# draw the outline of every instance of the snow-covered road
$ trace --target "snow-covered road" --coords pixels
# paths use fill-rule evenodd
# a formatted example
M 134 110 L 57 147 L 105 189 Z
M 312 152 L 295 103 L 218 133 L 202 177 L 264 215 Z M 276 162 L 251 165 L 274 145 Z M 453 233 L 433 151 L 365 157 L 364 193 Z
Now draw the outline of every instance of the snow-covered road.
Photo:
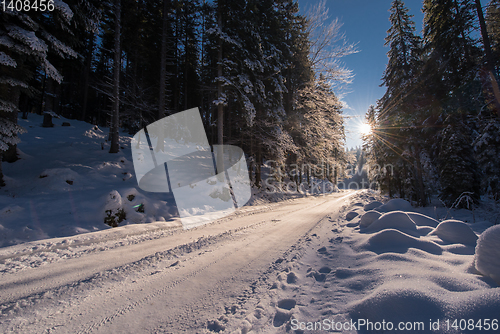
M 207 325 L 217 332 L 217 325 L 209 322 L 220 313 L 231 312 L 231 306 L 255 288 L 263 274 L 270 271 L 286 253 L 308 238 L 308 233 L 328 216 L 335 217 L 341 208 L 356 192 L 345 193 L 337 193 L 326 196 L 310 197 L 266 206 L 245 208 L 230 216 L 211 224 L 190 230 L 175 229 L 163 231 L 161 237 L 144 237 L 137 242 L 137 235 L 131 236 L 135 242 L 114 241 L 111 247 L 98 246 L 106 243 L 105 238 L 91 245 L 85 245 L 85 252 L 78 252 L 78 247 L 64 246 L 71 249 L 73 253 L 57 252 L 57 247 L 37 253 L 51 260 L 24 267 L 15 266 L 16 261 L 22 263 L 31 255 L 12 256 L 6 260 L 11 265 L 9 270 L 4 270 L 0 277 L 0 332 L 37 333 L 186 333 L 206 332 Z

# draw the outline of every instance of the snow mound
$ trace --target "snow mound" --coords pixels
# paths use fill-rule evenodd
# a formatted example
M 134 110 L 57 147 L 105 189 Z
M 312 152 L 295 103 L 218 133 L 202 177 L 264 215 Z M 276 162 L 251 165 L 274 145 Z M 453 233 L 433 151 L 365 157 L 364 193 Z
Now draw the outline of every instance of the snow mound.
M 398 211 L 413 211 L 413 208 L 409 202 L 403 199 L 397 199 L 392 199 L 388 202 L 387 203 L 382 205 L 377 208 L 377 211 L 383 212 Z
M 416 225 L 410 218 L 407 213 L 400 211 L 396 211 L 392 212 L 386 213 L 380 216 L 380 217 L 367 227 L 367 230 L 372 231 L 377 231 L 390 228 L 401 230 L 405 230 L 416 231 Z
M 363 207 L 365 211 L 373 210 L 374 209 L 383 205 L 383 203 L 378 201 L 374 201 L 368 204 L 367 204 Z
M 435 228 L 439 223 L 439 221 L 428 216 L 424 215 L 420 213 L 407 212 L 408 215 L 414 223 L 418 226 L 427 226 Z
M 371 224 L 381 216 L 381 213 L 378 212 L 373 210 L 370 210 L 363 215 L 360 220 L 360 226 L 363 227 L 367 227 Z
M 121 196 L 119 192 L 115 190 L 113 190 L 108 194 L 103 214 L 104 222 L 105 223 L 113 227 L 117 227 L 126 217 L 126 214 L 123 208 L 123 201 Z
M 119 192 L 115 190 L 113 190 L 108 194 L 106 202 L 105 209 L 105 210 L 109 210 L 114 211 L 121 209 L 123 205 L 122 198 Z
M 24 208 L 21 207 L 17 205 L 11 205 L 7 206 L 1 210 L 0 211 L 0 217 L 4 215 L 10 215 L 18 213 L 24 211 Z
M 96 126 L 94 126 L 94 128 L 88 130 L 87 129 L 83 135 L 90 138 L 95 138 L 104 140 L 107 136 L 107 135 L 104 131 L 100 129 Z
M 349 305 L 349 315 L 354 320 L 366 319 L 373 323 L 392 322 L 395 331 L 398 323 L 410 323 L 414 325 L 418 322 L 423 323 L 425 330 L 421 327 L 422 330 L 415 330 L 411 332 L 431 333 L 453 333 L 443 328 L 444 319 L 474 319 L 475 324 L 481 319 L 498 319 L 498 309 L 500 305 L 500 291 L 491 290 L 486 295 L 483 290 L 479 290 L 443 295 L 430 288 L 424 288 L 418 280 L 409 281 L 405 280 L 401 282 L 391 282 L 391 284 L 384 284 L 368 296 Z M 434 323 L 439 319 L 441 324 L 439 331 L 434 324 L 435 330 L 429 331 L 430 319 Z M 374 333 L 373 328 L 358 328 L 358 333 Z M 469 332 L 481 332 L 477 330 Z
M 42 192 L 47 192 L 47 188 L 48 189 L 58 192 L 64 192 L 72 190 L 79 190 L 84 182 L 82 182 L 82 177 L 76 172 L 69 168 L 54 168 L 52 169 L 45 169 L 38 177 L 40 180 L 34 184 L 36 184 L 36 188 Z
M 373 235 L 365 242 L 361 246 L 361 247 L 379 254 L 386 252 L 392 252 L 405 253 L 410 248 L 420 249 L 421 250 L 433 254 L 442 254 L 442 248 L 434 242 L 419 239 L 394 229 L 386 229 Z
M 371 322 L 391 322 L 397 325 L 400 322 L 409 322 L 413 323 L 423 321 L 427 326 L 430 319 L 442 319 L 445 315 L 443 311 L 444 306 L 442 302 L 431 294 L 424 290 L 405 288 L 401 282 L 394 287 L 389 286 L 385 284 L 374 292 L 360 301 L 353 304 L 350 308 L 350 315 L 354 320 L 367 319 Z M 359 328 L 359 333 L 370 333 L 374 332 L 366 328 Z M 406 286 L 419 286 L 419 281 L 411 283 L 407 281 Z
M 461 221 L 457 220 L 447 220 L 440 223 L 429 235 L 436 235 L 443 240 L 448 242 L 455 243 L 459 243 L 467 245 L 471 245 L 475 246 L 478 238 L 477 236 L 468 225 Z
M 500 286 L 500 225 L 496 225 L 487 229 L 482 233 L 477 241 L 475 252 L 475 266 L 478 271 L 484 275 L 493 278 Z

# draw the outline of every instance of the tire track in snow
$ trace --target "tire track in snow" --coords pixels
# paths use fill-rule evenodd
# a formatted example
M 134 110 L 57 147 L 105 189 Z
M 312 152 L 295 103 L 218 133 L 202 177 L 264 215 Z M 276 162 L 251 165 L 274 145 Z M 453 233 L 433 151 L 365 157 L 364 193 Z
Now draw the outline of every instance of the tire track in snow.
M 208 270 L 211 267 L 229 258 L 234 254 L 246 248 L 255 242 L 255 236 L 250 236 L 250 241 L 244 244 L 238 241 L 240 246 L 230 252 L 226 252 L 215 260 L 197 270 L 192 272 L 182 279 L 176 281 L 160 289 L 137 301 L 131 303 L 98 322 L 88 325 L 85 330 L 79 333 L 89 333 L 105 325 L 109 325 L 119 317 L 128 313 L 154 299 L 167 293 L 167 291 L 174 288 L 181 283 L 185 282 Z M 329 201 L 327 198 L 325 200 L 305 208 L 303 207 L 293 210 L 287 212 L 266 220 L 257 225 L 270 224 L 274 226 L 275 233 L 283 232 L 283 227 L 287 223 L 280 220 L 284 215 L 289 215 L 301 210 L 310 210 Z M 198 299 L 198 303 L 206 299 L 213 294 L 209 291 L 216 293 L 225 289 L 228 282 L 232 282 L 236 279 L 241 278 L 241 273 L 237 272 L 236 273 L 217 280 L 209 290 L 205 291 L 204 298 Z M 299 240 L 317 226 L 330 212 L 325 212 L 305 231 L 303 231 Z M 182 305 L 183 311 L 179 314 L 185 314 L 192 310 L 193 305 Z M 259 260 L 259 257 L 255 257 L 251 260 L 244 263 L 246 267 L 252 267 L 253 263 Z M 257 274 L 255 278 L 258 279 L 265 272 L 269 270 L 269 261 L 263 271 Z M 335 199 L 335 202 L 339 201 L 351 196 L 352 194 Z M 295 247 L 296 243 L 286 249 L 285 253 L 289 252 Z M 161 329 L 162 325 L 154 327 L 153 332 Z M 253 225 L 251 227 L 258 227 Z
M 100 321 L 89 325 L 83 330 L 79 332 L 79 334 L 90 333 L 94 330 L 102 326 L 111 322 L 118 317 L 123 315 L 144 304 L 160 295 L 164 294 L 169 290 L 201 273 L 213 265 L 227 258 L 235 253 L 235 252 L 248 246 L 251 243 L 247 243 L 231 252 L 226 252 L 223 257 L 221 257 L 198 269 L 192 272 L 183 278 L 174 281 L 161 289 L 157 290 L 141 299 L 127 305 L 111 315 L 104 318 Z M 238 232 L 252 228 L 255 228 L 261 225 L 278 221 L 284 216 L 305 209 L 301 207 L 275 216 L 273 219 L 268 219 L 234 230 L 233 233 Z M 222 282 L 226 282 L 236 277 L 238 275 L 233 275 L 220 281 L 216 285 L 218 288 Z M 323 204 L 329 200 L 325 200 L 308 208 L 313 208 Z M 246 264 L 252 264 L 256 259 L 255 259 Z M 217 290 L 217 288 L 215 287 L 210 290 Z
M 57 297 L 64 297 L 70 295 L 75 295 L 80 291 L 89 291 L 97 298 L 102 295 L 105 300 L 107 291 L 102 286 L 118 276 L 126 277 L 129 273 L 154 267 L 154 265 L 175 257 L 184 256 L 195 251 L 216 246 L 225 240 L 233 241 L 234 235 L 240 232 L 252 234 L 251 230 L 270 225 L 281 225 L 286 227 L 285 222 L 280 222 L 284 216 L 293 214 L 302 210 L 309 210 L 331 201 L 338 202 L 353 194 L 349 194 L 340 198 L 310 199 L 311 202 L 286 203 L 275 207 L 280 212 L 264 212 L 264 220 L 254 211 L 247 212 L 241 215 L 226 220 L 235 222 L 239 227 L 219 233 L 200 238 L 190 243 L 180 245 L 171 249 L 159 251 L 135 261 L 113 267 L 109 269 L 95 273 L 86 278 L 60 285 L 54 289 L 50 287 L 35 287 L 24 291 L 24 297 L 13 299 L 13 303 L 21 302 L 30 298 L 46 299 L 45 293 L 49 292 Z M 69 316 L 71 321 L 79 322 L 80 333 L 86 333 L 98 330 L 107 324 L 115 323 L 118 318 L 139 308 L 157 297 L 164 295 L 181 284 L 205 272 L 213 270 L 214 265 L 219 265 L 236 252 L 246 247 L 242 246 L 222 255 L 219 251 L 219 257 L 179 279 L 173 280 L 162 287 L 137 300 L 128 302 L 117 310 L 112 311 L 105 317 L 91 320 L 87 323 L 84 318 L 93 312 L 86 297 L 77 300 L 72 299 L 70 305 L 64 308 L 65 315 L 61 316 L 58 312 L 51 313 L 60 318 L 53 320 L 51 326 L 45 318 L 45 328 L 55 327 L 51 330 L 62 331 L 69 328 L 62 328 L 58 325 L 66 322 L 60 319 Z M 211 290 L 223 289 L 227 281 L 238 279 L 242 276 L 234 273 L 228 277 L 218 281 Z M 223 222 L 215 222 L 214 225 L 221 225 L 215 229 L 198 231 L 196 235 L 207 232 L 220 230 L 227 225 Z M 254 214 L 259 222 L 243 225 L 242 222 L 247 222 Z M 28 306 L 36 309 L 37 304 L 28 302 Z M 114 291 L 114 281 L 107 285 Z M 87 306 L 88 308 L 77 309 L 80 306 Z M 253 259 L 248 263 L 252 264 L 257 260 Z M 106 252 L 102 252 L 102 256 L 106 256 Z M 124 300 L 124 296 L 116 296 L 120 298 Z M 145 274 L 140 277 L 146 277 L 149 275 Z M 246 217 L 246 220 L 238 220 Z M 199 257 L 193 254 L 194 258 Z M 44 322 L 40 320 L 36 323 Z M 25 325 L 30 326 L 29 322 Z

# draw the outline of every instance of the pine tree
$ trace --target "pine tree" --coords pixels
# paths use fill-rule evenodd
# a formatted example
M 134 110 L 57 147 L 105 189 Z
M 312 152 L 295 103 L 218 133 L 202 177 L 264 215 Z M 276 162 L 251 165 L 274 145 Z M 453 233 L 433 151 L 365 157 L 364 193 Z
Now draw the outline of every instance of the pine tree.
M 449 207 L 454 204 L 460 207 L 466 207 L 466 203 L 457 203 L 461 195 L 468 192 L 475 203 L 479 203 L 480 193 L 480 175 L 476 161 L 474 157 L 470 136 L 466 131 L 468 127 L 463 122 L 453 119 L 451 115 L 445 122 L 446 126 L 442 133 L 442 139 L 440 145 L 439 161 L 440 179 L 441 188 L 440 197 Z
M 373 158 L 379 170 L 372 172 L 384 190 L 388 190 L 391 195 L 398 193 L 400 196 L 416 202 L 421 205 L 425 205 L 427 198 L 421 159 L 425 144 L 422 134 L 421 124 L 427 118 L 426 109 L 421 107 L 421 100 L 418 76 L 422 67 L 421 58 L 422 51 L 420 38 L 415 34 L 415 25 L 404 4 L 401 0 L 393 0 L 390 17 L 391 27 L 388 31 L 385 45 L 390 47 L 388 54 L 389 60 L 382 79 L 387 90 L 380 102 L 380 108 L 377 117 L 378 126 L 373 134 L 372 149 L 372 155 L 376 153 L 381 157 Z
M 415 33 L 415 23 L 410 19 L 414 16 L 408 14 L 408 10 L 401 0 L 394 0 L 392 4 L 390 17 L 391 27 L 387 32 L 387 36 L 385 39 L 385 45 L 390 47 L 388 54 L 389 59 L 386 69 L 382 78 L 384 84 L 387 88 L 384 98 L 389 109 L 391 104 L 395 104 L 404 99 L 409 92 L 412 80 L 418 75 L 420 51 L 420 39 Z
M 61 31 L 71 32 L 70 23 L 74 13 L 64 1 L 56 1 L 54 11 L 42 14 L 34 11 L 26 13 L 8 9 L 0 13 L 0 69 L 3 74 L 0 80 L 0 156 L 10 147 L 15 156 L 15 146 L 19 141 L 17 134 L 25 130 L 17 124 L 17 114 L 19 110 L 19 99 L 21 92 L 31 96 L 33 91 L 30 80 L 35 74 L 38 67 L 49 78 L 58 82 L 62 82 L 62 76 L 49 59 L 49 54 L 53 53 L 61 57 L 76 57 L 76 52 L 62 41 L 54 36 L 54 32 Z M 0 173 L 0 185 L 4 184 L 2 175 Z
M 318 80 L 302 89 L 297 104 L 297 114 L 301 116 L 294 124 L 292 129 L 294 136 L 294 140 L 298 145 L 298 161 L 300 165 L 306 164 L 320 168 L 325 168 L 325 166 L 331 166 L 342 162 L 344 149 L 343 143 L 345 139 L 344 128 L 342 114 L 342 105 L 333 92 L 331 86 L 326 82 L 326 78 L 320 75 Z
M 476 0 L 476 9 L 480 25 L 482 40 L 484 48 L 485 62 L 485 71 L 483 71 L 483 81 L 489 81 L 488 86 L 489 86 L 485 93 L 491 96 L 490 100 L 493 102 L 489 107 L 496 110 L 497 117 L 500 119 L 500 77 L 498 71 L 499 57 L 499 53 L 493 51 L 499 48 L 498 47 L 500 30 L 500 1 L 492 1 L 488 10 L 489 25 L 487 28 L 480 1 Z M 492 41 L 494 49 L 492 48 Z
M 444 99 L 450 96 L 450 92 L 461 86 L 465 82 L 469 82 L 474 78 L 479 51 L 471 37 L 470 33 L 474 28 L 474 6 L 471 0 L 425 0 L 423 9 L 424 15 L 424 28 L 423 33 L 426 53 L 429 55 L 425 65 L 424 75 L 428 80 L 424 83 L 428 90 L 433 92 L 440 99 Z
M 491 118 L 482 128 L 480 134 L 474 142 L 474 150 L 476 154 L 477 160 L 483 171 L 485 176 L 482 182 L 482 187 L 485 191 L 487 193 L 497 200 L 500 199 L 500 124 L 496 118 Z
M 162 23 L 162 29 L 160 63 L 160 73 L 159 96 L 159 104 L 158 119 L 164 118 L 165 113 L 166 103 L 165 99 L 166 99 L 167 64 L 168 42 L 168 31 L 169 25 L 168 16 L 170 7 L 169 0 L 163 0 Z

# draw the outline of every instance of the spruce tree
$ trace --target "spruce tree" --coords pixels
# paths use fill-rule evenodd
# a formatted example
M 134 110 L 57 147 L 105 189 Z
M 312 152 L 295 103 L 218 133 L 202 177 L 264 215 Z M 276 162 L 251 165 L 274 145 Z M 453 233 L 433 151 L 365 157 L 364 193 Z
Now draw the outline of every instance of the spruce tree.
M 484 177 L 482 181 L 482 187 L 486 193 L 490 195 L 496 200 L 500 199 L 500 124 L 496 118 L 491 118 L 482 128 L 480 133 L 474 142 L 474 150 L 479 164 L 484 174 Z
M 466 82 L 470 82 L 475 77 L 479 50 L 475 45 L 470 33 L 474 28 L 474 5 L 471 0 L 425 0 L 423 9 L 424 15 L 424 27 L 423 34 L 425 45 L 425 50 L 428 56 L 425 66 L 424 75 L 426 79 L 425 86 L 439 99 L 445 99 L 449 97 L 451 92 Z
M 15 145 L 19 142 L 17 135 L 25 130 L 17 124 L 17 121 L 21 92 L 29 96 L 35 91 L 31 81 L 39 68 L 46 77 L 57 82 L 61 82 L 63 78 L 60 72 L 49 59 L 49 54 L 54 54 L 60 57 L 77 57 L 76 52 L 59 38 L 55 37 L 55 33 L 65 31 L 65 37 L 71 32 L 71 21 L 74 13 L 64 1 L 56 1 L 54 11 L 48 11 L 44 13 L 33 11 L 26 13 L 8 9 L 0 13 L 0 69 L 2 73 L 0 80 L 0 164 L 2 156 L 8 149 L 16 155 Z M 3 185 L 3 176 L 0 172 L 0 185 Z
M 385 46 L 389 46 L 388 56 L 389 60 L 382 79 L 384 84 L 387 88 L 384 99 L 389 107 L 393 103 L 397 103 L 402 100 L 409 94 L 411 81 L 418 73 L 419 66 L 418 65 L 420 53 L 420 39 L 415 33 L 415 24 L 411 19 L 413 15 L 408 15 L 408 8 L 405 7 L 403 1 L 399 0 L 394 0 L 392 4 L 390 17 L 391 27 L 387 32 L 387 36 L 385 39 Z
M 298 155 L 300 164 L 306 164 L 312 166 L 316 166 L 320 169 L 340 163 L 344 161 L 344 147 L 343 143 L 345 139 L 343 119 L 342 116 L 342 105 L 332 90 L 331 85 L 326 82 L 326 78 L 321 75 L 312 84 L 307 86 L 301 90 L 297 103 L 297 110 L 300 117 L 294 124 L 292 129 L 294 136 L 294 140 L 298 145 Z
M 468 126 L 461 121 L 453 118 L 454 116 L 449 116 L 445 122 L 445 127 L 442 133 L 442 138 L 440 144 L 439 159 L 440 181 L 441 188 L 440 197 L 449 207 L 454 204 L 458 207 L 466 207 L 466 202 L 457 202 L 461 195 L 468 193 L 475 203 L 479 202 L 480 195 L 481 190 L 480 185 L 480 173 L 475 159 L 470 136 L 467 132 Z
M 377 116 L 377 130 L 373 134 L 374 139 L 371 144 L 376 146 L 372 151 L 372 155 L 376 153 L 378 157 L 372 157 L 372 161 L 376 161 L 377 171 L 373 171 L 383 190 L 387 190 L 392 195 L 398 194 L 421 205 L 425 205 L 427 197 L 421 159 L 425 145 L 422 134 L 421 124 L 426 119 L 425 110 L 420 107 L 421 95 L 417 78 L 422 67 L 421 60 L 422 51 L 420 38 L 415 34 L 415 25 L 404 4 L 401 0 L 393 0 L 390 17 L 391 27 L 388 31 L 385 45 L 390 47 L 388 54 L 389 60 L 382 79 L 387 90 L 380 102 L 380 110 Z

